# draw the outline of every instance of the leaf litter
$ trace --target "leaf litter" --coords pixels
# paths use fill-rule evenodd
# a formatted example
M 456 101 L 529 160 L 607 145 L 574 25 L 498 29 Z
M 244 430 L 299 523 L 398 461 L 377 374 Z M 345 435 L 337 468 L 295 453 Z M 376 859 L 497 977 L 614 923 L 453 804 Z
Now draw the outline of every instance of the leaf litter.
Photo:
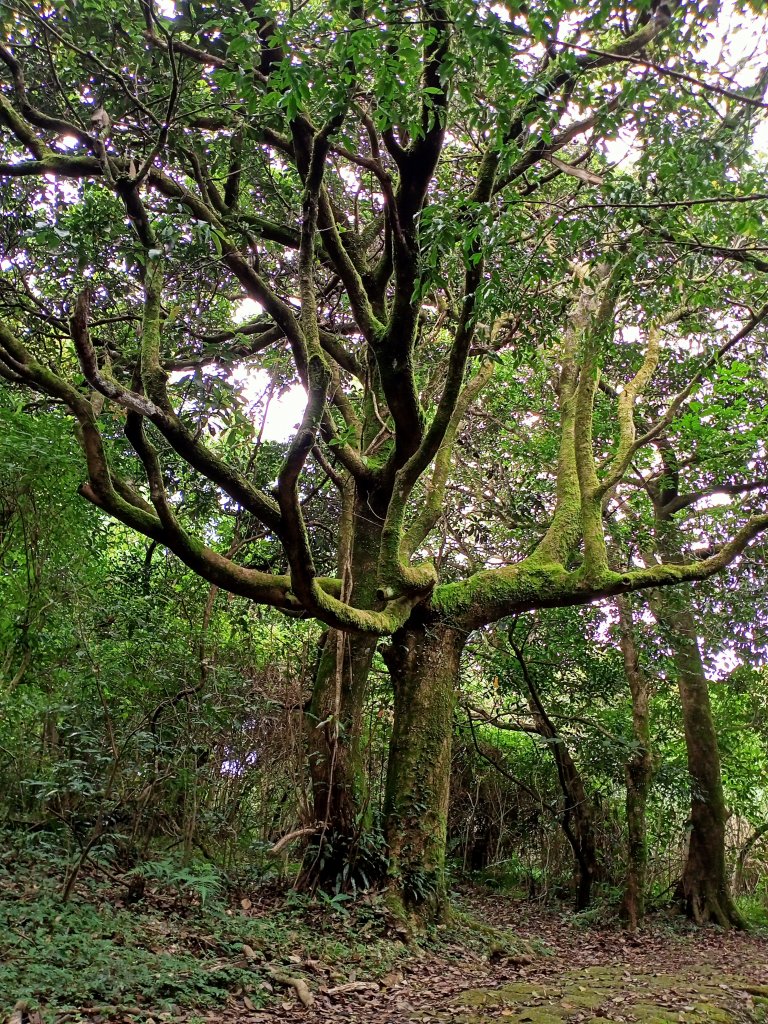
M 715 929 L 690 930 L 676 920 L 654 918 L 648 928 L 631 935 L 616 925 L 588 923 L 573 914 L 474 888 L 457 899 L 451 921 L 418 944 L 404 945 L 375 896 L 342 915 L 276 890 L 252 893 L 234 902 L 218 920 L 207 911 L 171 907 L 160 892 L 153 905 L 151 891 L 143 908 L 130 907 L 135 929 L 128 930 L 120 917 L 110 919 L 110 939 L 123 958 L 174 956 L 168 970 L 176 971 L 174 1000 L 132 997 L 129 981 L 120 1001 L 66 998 L 66 993 L 33 991 L 34 999 L 17 998 L 19 991 L 0 993 L 3 1020 L 17 1024 L 273 1024 L 600 1024 L 757 1024 L 768 1021 L 768 939 L 764 934 L 728 933 Z M 38 961 L 50 940 L 17 916 L 12 927 Z M 196 991 L 208 992 L 198 978 L 220 979 L 220 997 L 195 1000 Z M 40 900 L 37 888 L 21 897 Z

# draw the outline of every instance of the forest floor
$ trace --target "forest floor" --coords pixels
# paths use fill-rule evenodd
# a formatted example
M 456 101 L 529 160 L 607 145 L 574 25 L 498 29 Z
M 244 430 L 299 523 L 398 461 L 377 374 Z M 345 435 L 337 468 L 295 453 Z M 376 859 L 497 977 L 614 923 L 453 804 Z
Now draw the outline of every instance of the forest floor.
M 14 1024 L 343 1024 L 601 1024 L 605 1021 L 651 1024 L 732 1024 L 768 1022 L 768 936 L 764 933 L 723 933 L 714 928 L 692 932 L 675 919 L 656 918 L 649 928 L 631 936 L 614 925 L 592 923 L 563 909 L 479 889 L 464 889 L 456 898 L 452 920 L 420 944 L 408 944 L 397 934 L 380 900 L 364 897 L 351 909 L 341 900 L 312 901 L 276 887 L 240 891 L 235 898 L 206 895 L 203 878 L 179 872 L 175 880 L 148 885 L 140 902 L 128 903 L 125 890 L 99 870 L 85 870 L 68 904 L 61 903 L 61 860 L 7 849 L 0 857 L 0 1022 Z
M 390 1024 L 600 1024 L 607 1021 L 652 1024 L 706 1024 L 768 1021 L 768 936 L 742 933 L 725 934 L 718 929 L 684 930 L 664 921 L 631 936 L 618 927 L 601 927 L 578 922 L 574 915 L 506 896 L 464 892 L 465 912 L 459 914 L 455 927 L 447 926 L 442 942 L 413 952 L 369 989 L 340 997 L 321 994 L 313 1008 L 289 1011 L 287 1007 L 250 1018 L 255 1022 Z M 478 948 L 477 935 L 486 937 L 486 948 Z

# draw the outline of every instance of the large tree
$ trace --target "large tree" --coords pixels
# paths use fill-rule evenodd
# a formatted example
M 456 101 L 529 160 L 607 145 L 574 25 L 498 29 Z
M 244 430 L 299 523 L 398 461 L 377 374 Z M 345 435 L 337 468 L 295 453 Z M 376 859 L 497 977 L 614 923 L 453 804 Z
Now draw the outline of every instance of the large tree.
M 734 560 L 768 523 L 755 492 L 740 493 L 731 534 L 703 557 L 611 568 L 603 518 L 623 507 L 625 478 L 654 460 L 653 442 L 691 417 L 688 404 L 740 355 L 742 417 L 756 416 L 755 342 L 766 313 L 761 301 L 766 266 L 754 241 L 766 189 L 749 147 L 751 123 L 765 108 L 762 76 L 752 88 L 724 87 L 699 54 L 720 5 L 701 3 L 483 5 L 465 0 L 403 4 L 156 4 L 152 1 L 20 3 L 3 7 L 0 108 L 5 249 L 0 303 L 0 373 L 11 388 L 30 389 L 67 408 L 75 419 L 88 473 L 80 492 L 105 512 L 160 543 L 217 587 L 327 624 L 309 715 L 318 840 L 309 884 L 348 865 L 359 850 L 367 804 L 359 763 L 360 710 L 376 640 L 385 636 L 396 705 L 385 805 L 389 879 L 397 901 L 422 913 L 441 913 L 453 692 L 462 650 L 471 631 L 524 609 L 573 604 L 706 578 Z M 549 463 L 527 477 L 537 494 L 535 530 L 483 558 L 430 559 L 451 473 L 459 460 L 484 458 L 463 423 L 485 387 L 505 420 L 518 414 L 518 449 L 504 437 L 511 480 L 537 429 L 549 437 Z M 276 471 L 224 370 L 241 362 L 266 366 L 278 386 L 296 377 L 307 391 L 306 411 Z M 215 534 L 195 531 L 195 491 L 213 494 L 224 510 L 249 518 L 248 542 L 229 553 Z M 603 143 L 624 131 L 639 155 L 632 173 L 610 172 Z M 335 514 L 316 526 L 308 510 L 322 475 L 336 488 Z M 244 296 L 259 304 L 261 315 L 243 326 L 233 323 L 233 307 Z M 761 452 L 745 443 L 741 451 L 743 471 Z

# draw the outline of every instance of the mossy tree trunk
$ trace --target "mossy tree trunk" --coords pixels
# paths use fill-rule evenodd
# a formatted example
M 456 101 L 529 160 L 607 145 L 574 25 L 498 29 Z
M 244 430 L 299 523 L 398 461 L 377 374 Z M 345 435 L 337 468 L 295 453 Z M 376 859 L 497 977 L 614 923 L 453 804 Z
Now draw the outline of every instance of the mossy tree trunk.
M 330 629 L 323 638 L 310 702 L 306 712 L 307 748 L 312 788 L 312 808 L 317 831 L 306 851 L 300 881 L 301 887 L 311 889 L 328 885 L 365 887 L 373 874 L 381 870 L 380 865 L 370 865 L 367 840 L 371 823 L 368 784 L 363 747 L 363 712 L 369 674 L 377 643 L 377 636 Z M 349 501 L 339 559 L 341 576 L 348 581 L 351 604 L 369 608 L 375 601 L 376 565 L 380 532 L 370 497 L 356 490 Z
M 651 610 L 670 643 L 678 680 L 691 790 L 690 836 L 687 856 L 676 894 L 683 911 L 696 923 L 714 922 L 724 927 L 743 927 L 743 922 L 732 900 L 726 867 L 725 834 L 727 815 L 722 783 L 719 748 L 695 620 L 688 588 L 683 586 L 672 591 L 658 590 L 648 594 Z M 677 457 L 667 441 L 658 444 L 664 468 L 664 476 L 660 484 L 651 490 L 654 507 L 656 540 L 659 553 L 670 563 L 683 563 L 684 543 L 675 515 L 690 505 L 697 495 L 680 495 Z
M 627 837 L 627 865 L 622 913 L 629 930 L 635 930 L 642 921 L 645 913 L 645 895 L 648 855 L 646 820 L 646 809 L 654 772 L 654 760 L 651 747 L 649 704 L 650 688 L 648 679 L 640 666 L 630 604 L 626 597 L 617 598 L 619 618 L 619 635 L 626 677 L 631 693 L 633 746 L 631 754 L 625 765 Z
M 391 674 L 394 696 L 394 720 L 390 747 L 385 802 L 385 829 L 389 855 L 388 881 L 393 906 L 417 927 L 424 922 L 444 919 L 446 909 L 445 855 L 453 722 L 456 689 L 461 653 L 466 640 L 465 633 L 438 622 L 404 629 L 395 634 L 385 656 Z
M 741 926 L 743 922 L 735 907 L 730 893 L 725 854 L 725 833 L 727 814 L 722 784 L 718 743 L 710 702 L 708 685 L 697 637 L 695 618 L 682 593 L 656 598 L 656 617 L 667 633 L 673 645 L 673 657 L 677 671 L 691 788 L 690 836 L 687 858 L 677 890 L 677 897 L 686 914 L 697 923 L 713 922 L 724 927 Z

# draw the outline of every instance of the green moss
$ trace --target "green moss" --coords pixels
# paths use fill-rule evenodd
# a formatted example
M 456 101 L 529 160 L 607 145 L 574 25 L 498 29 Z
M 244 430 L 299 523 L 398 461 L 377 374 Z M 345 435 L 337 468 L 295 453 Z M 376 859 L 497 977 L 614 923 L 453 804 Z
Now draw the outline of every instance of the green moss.
M 679 1014 L 660 1007 L 656 1004 L 650 1003 L 640 1003 L 631 1005 L 631 1012 L 635 1020 L 641 1024 L 665 1024 L 675 1022 L 679 1024 L 680 1018 Z
M 728 995 L 721 987 L 724 982 L 732 981 L 734 988 L 745 989 L 742 979 L 724 977 L 720 972 L 705 966 L 693 977 L 675 974 L 639 975 L 634 990 L 627 987 L 625 968 L 617 966 L 596 966 L 562 974 L 555 979 L 520 981 L 490 989 L 477 989 L 464 992 L 455 1001 L 455 1006 L 466 1008 L 466 1012 L 452 1015 L 461 1024 L 488 1024 L 501 1016 L 514 1024 L 544 1024 L 583 1018 L 584 1013 L 612 1010 L 624 1019 L 646 1024 L 734 1024 L 738 1018 L 724 1003 Z M 589 1019 L 595 1024 L 607 1018 L 597 1015 Z M 675 1005 L 669 1005 L 672 993 Z
M 479 572 L 464 581 L 442 585 L 436 588 L 432 598 L 432 607 L 447 619 L 457 619 L 465 616 L 482 620 L 502 613 L 506 609 L 514 606 L 525 607 L 534 599 L 539 602 L 548 602 L 565 593 L 564 582 L 571 577 L 559 563 L 545 563 L 532 558 L 516 566 Z
M 575 991 L 570 989 L 564 997 L 563 1002 L 566 1006 L 576 1008 L 581 1010 L 596 1009 L 605 1001 L 608 992 L 589 989 L 582 991 Z
M 457 997 L 456 1001 L 457 1005 L 478 1006 L 499 1006 L 508 1005 L 532 999 L 535 993 L 540 994 L 542 990 L 541 986 L 537 986 L 529 982 L 520 982 L 503 986 L 497 989 L 485 990 L 467 990 Z
M 510 1014 L 506 1009 L 502 1019 L 511 1024 L 562 1024 L 568 1018 L 568 1011 L 554 1006 L 531 1006 L 522 1008 L 518 1012 Z M 482 1012 L 472 1012 L 454 1017 L 458 1024 L 490 1024 L 491 1020 L 496 1020 L 498 1007 L 494 1007 L 490 1016 Z
M 516 1015 L 505 1019 L 516 1024 L 561 1024 L 567 1018 L 563 1013 L 551 1008 L 537 1007 L 527 1008 Z
M 455 1001 L 456 1005 L 462 1006 L 475 1007 L 493 1006 L 498 1004 L 497 992 L 486 990 L 479 990 L 471 989 L 460 994 Z
M 715 1006 L 709 1002 L 705 1003 L 701 1002 L 696 1004 L 694 1013 L 697 1013 L 702 1020 L 716 1024 L 716 1022 L 721 1022 L 721 1024 L 728 1024 L 733 1020 L 733 1016 L 729 1011 Z

